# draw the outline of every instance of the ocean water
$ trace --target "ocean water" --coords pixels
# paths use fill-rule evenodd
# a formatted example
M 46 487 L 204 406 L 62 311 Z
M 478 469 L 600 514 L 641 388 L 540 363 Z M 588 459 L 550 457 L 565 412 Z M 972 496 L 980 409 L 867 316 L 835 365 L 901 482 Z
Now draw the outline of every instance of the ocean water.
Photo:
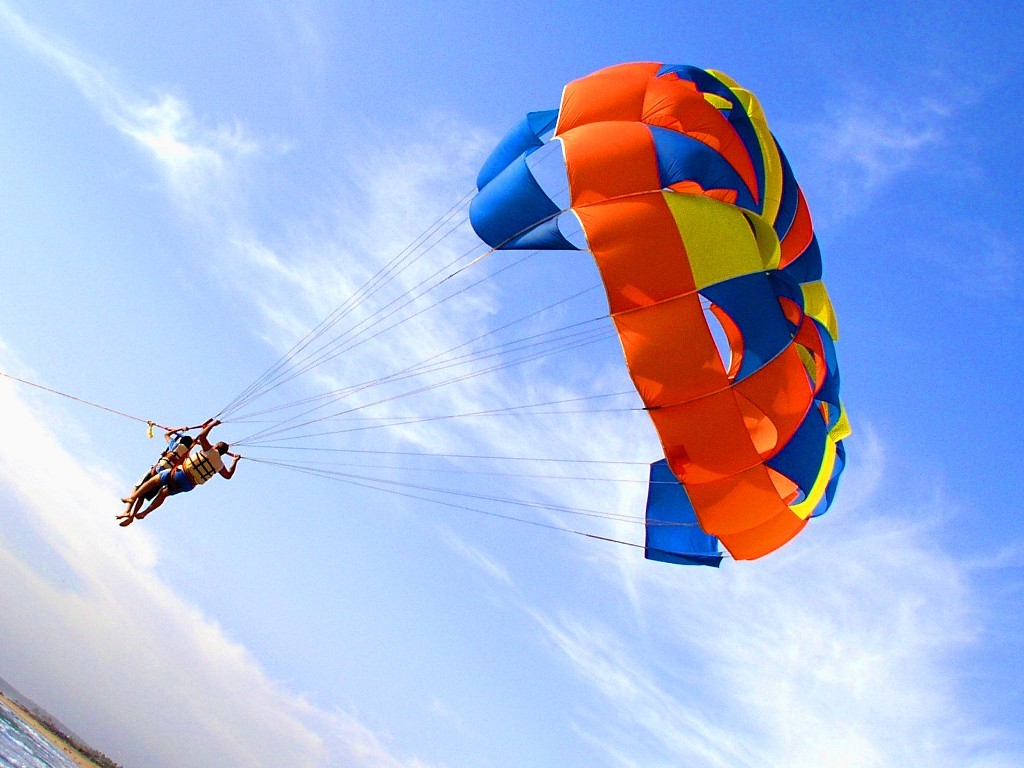
M 75 764 L 62 753 L 49 744 L 39 733 L 26 723 L 14 712 L 0 702 L 0 768 L 75 768 Z

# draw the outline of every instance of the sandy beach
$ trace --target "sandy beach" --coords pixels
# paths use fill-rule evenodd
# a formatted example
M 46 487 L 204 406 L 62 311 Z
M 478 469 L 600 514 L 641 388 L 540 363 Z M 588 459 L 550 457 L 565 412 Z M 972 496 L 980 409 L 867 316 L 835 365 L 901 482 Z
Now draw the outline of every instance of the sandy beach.
M 27 710 L 4 694 L 0 692 L 0 701 L 14 712 L 46 739 L 56 748 L 63 753 L 78 766 L 82 768 L 102 768 L 97 763 L 87 758 L 65 740 L 42 723 Z

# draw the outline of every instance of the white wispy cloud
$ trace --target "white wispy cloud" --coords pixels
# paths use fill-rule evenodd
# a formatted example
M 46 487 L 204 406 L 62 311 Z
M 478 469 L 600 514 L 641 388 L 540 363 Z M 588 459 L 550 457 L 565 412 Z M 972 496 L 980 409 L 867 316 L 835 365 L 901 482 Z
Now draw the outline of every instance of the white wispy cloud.
M 798 126 L 789 126 L 791 135 L 803 142 L 804 158 L 795 172 L 807 195 L 818 230 L 870 212 L 870 206 L 890 189 L 917 189 L 920 195 L 931 194 L 942 200 L 930 224 L 924 210 L 919 220 L 908 213 L 908 226 L 915 227 L 910 255 L 935 268 L 933 274 L 957 292 L 1001 302 L 1015 295 L 1020 283 L 1022 252 L 1019 234 L 1007 226 L 1001 207 L 967 213 L 958 204 L 946 202 L 970 189 L 992 189 L 994 169 L 986 167 L 979 159 L 977 145 L 982 140 L 967 120 L 972 110 L 1006 86 L 995 73 L 986 73 L 966 84 L 956 76 L 924 81 L 916 92 L 895 93 L 883 90 L 853 89 L 846 97 L 823 107 L 823 117 Z
M 826 128 L 819 129 L 827 138 L 822 137 L 821 151 L 829 163 L 846 169 L 845 191 L 853 191 L 858 185 L 868 192 L 873 191 L 908 168 L 916 159 L 921 151 L 938 143 L 943 138 L 940 130 L 926 119 L 916 125 L 910 116 L 898 113 L 888 114 L 869 110 L 866 106 L 861 105 L 844 113 Z
M 376 735 L 348 713 L 321 711 L 270 678 L 250 652 L 225 634 L 216 622 L 174 591 L 159 575 L 160 549 L 146 531 L 125 531 L 112 525 L 113 502 L 130 483 L 98 466 L 82 463 L 42 421 L 31 398 L 23 397 L 8 380 L 0 380 L 0 411 L 6 428 L 19 437 L 0 446 L 0 486 L 4 519 L 23 530 L 19 537 L 0 536 L 0 614 L 0 644 L 4 649 L 4 671 L 15 681 L 28 681 L 24 687 L 89 740 L 129 764 L 157 766 L 260 765 L 326 766 L 335 764 L 421 768 L 426 764 L 414 758 L 401 758 Z M 21 541 L 29 535 L 40 542 L 27 550 Z M 55 423 L 56 413 L 50 411 L 47 421 Z
M 207 127 L 196 120 L 186 102 L 170 93 L 161 93 L 150 99 L 140 97 L 119 84 L 117 74 L 89 62 L 69 45 L 46 35 L 31 25 L 7 4 L 0 2 L 0 29 L 6 28 L 9 36 L 72 83 L 106 122 L 146 151 L 164 175 L 169 191 L 178 203 L 195 215 L 208 215 L 207 207 L 212 204 L 231 205 L 237 193 L 235 186 L 238 162 L 261 151 L 261 146 L 238 124 Z
M 861 212 L 881 190 L 904 174 L 919 169 L 923 159 L 949 141 L 948 125 L 952 108 L 931 98 L 912 98 L 907 101 L 894 101 L 891 97 L 877 93 L 854 95 L 840 103 L 824 108 L 822 118 L 791 128 L 791 133 L 805 143 L 808 155 L 795 170 L 797 178 L 812 199 L 812 211 L 818 223 L 840 221 Z
M 507 586 L 513 587 L 514 583 L 506 567 L 492 557 L 484 553 L 478 548 L 473 546 L 450 531 L 446 537 L 448 544 L 453 550 L 461 555 L 469 562 L 478 568 L 490 577 Z
M 17 395 L 9 381 L 0 382 L 0 408 L 6 425 L 20 437 L 0 450 L 0 479 L 5 489 L 5 517 L 30 528 L 74 577 L 72 585 L 47 580 L 4 542 L 2 560 L 5 668 L 30 679 L 37 698 L 65 707 L 59 714 L 101 745 L 112 745 L 119 757 L 140 764 L 175 764 L 172 755 L 179 752 L 182 765 L 201 765 L 207 759 L 222 764 L 260 764 L 277 749 L 284 749 L 298 765 L 322 765 L 320 737 L 300 721 L 297 700 L 267 679 L 252 656 L 225 636 L 214 622 L 178 596 L 156 576 L 157 548 L 148 535 L 128 536 L 110 524 L 111 503 L 126 484 L 97 467 L 80 464 Z M 118 723 L 130 722 L 132 738 L 125 738 Z M 236 701 L 238 690 L 251 693 Z M 247 734 L 245 741 L 231 734 Z
M 710 574 L 651 564 L 634 572 L 642 610 L 640 638 L 635 627 L 614 627 L 582 615 L 536 616 L 551 642 L 608 706 L 593 705 L 578 715 L 578 728 L 620 765 L 826 766 L 830 768 L 924 764 L 935 766 L 1006 766 L 1019 762 L 1008 737 L 974 721 L 957 696 L 982 639 L 982 620 L 970 566 L 941 551 L 935 535 L 943 508 L 892 510 L 880 499 L 863 493 L 846 498 L 787 549 L 755 564 L 725 564 L 721 572 Z M 850 489 L 875 487 L 883 465 L 881 450 L 870 430 L 862 428 L 858 442 L 860 458 L 844 482 Z

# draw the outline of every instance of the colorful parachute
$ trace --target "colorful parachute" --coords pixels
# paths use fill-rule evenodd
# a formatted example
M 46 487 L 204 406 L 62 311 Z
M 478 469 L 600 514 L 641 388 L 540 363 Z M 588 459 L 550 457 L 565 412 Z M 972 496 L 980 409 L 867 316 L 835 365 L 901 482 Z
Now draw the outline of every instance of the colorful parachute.
M 531 113 L 497 145 L 481 170 L 469 217 L 478 235 L 495 249 L 575 249 L 591 251 L 599 269 L 630 375 L 659 435 L 667 459 L 652 466 L 648 510 L 647 557 L 675 562 L 717 564 L 721 557 L 715 538 L 737 559 L 755 559 L 782 546 L 831 503 L 846 456 L 841 440 L 850 432 L 839 397 L 839 376 L 834 347 L 838 326 L 821 277 L 821 259 L 806 202 L 754 96 L 723 74 L 688 66 L 633 63 L 606 68 L 566 85 L 559 110 Z

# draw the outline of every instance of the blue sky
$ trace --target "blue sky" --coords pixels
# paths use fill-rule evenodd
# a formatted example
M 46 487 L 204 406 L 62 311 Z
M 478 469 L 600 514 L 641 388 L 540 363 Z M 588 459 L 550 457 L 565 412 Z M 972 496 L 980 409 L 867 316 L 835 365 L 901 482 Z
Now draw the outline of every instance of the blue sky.
M 197 423 L 216 411 L 470 189 L 486 152 L 525 111 L 556 107 L 563 83 L 601 67 L 631 59 L 686 63 L 724 71 L 757 94 L 810 202 L 825 260 L 825 279 L 840 317 L 844 398 L 854 427 L 850 464 L 834 508 L 776 556 L 711 571 L 645 562 L 638 551 L 243 461 L 230 484 L 218 479 L 126 530 L 113 524 L 118 500 L 159 450 L 140 424 L 0 380 L 0 674 L 126 766 L 725 766 L 1014 766 L 1024 763 L 1022 661 L 1021 421 L 1013 405 L 1024 381 L 1013 352 L 1023 337 L 1018 131 L 1023 55 L 1018 6 L 994 3 L 856 4 L 830 10 L 811 3 L 631 4 L 297 3 L 25 3 L 0 0 L 0 369 L 160 423 Z M 585 253 L 508 270 L 491 257 L 473 270 L 492 279 L 292 384 L 294 398 L 377 374 L 410 354 L 453 346 L 597 279 Z M 343 435 L 333 445 L 366 449 L 654 461 L 658 442 L 642 413 L 601 412 L 461 420 Z M 383 415 L 458 413 L 620 391 L 629 384 L 608 342 L 573 360 L 554 358 L 391 404 Z M 457 486 L 592 509 L 637 510 L 643 484 L 466 475 Z M 461 230 L 392 286 L 396 293 L 474 245 Z M 643 534 L 630 524 L 513 513 L 637 541 Z M 601 312 L 593 295 L 564 309 L 569 319 Z M 614 470 L 622 481 L 646 477 L 640 465 Z M 243 437 L 247 425 L 225 424 L 223 439 Z

